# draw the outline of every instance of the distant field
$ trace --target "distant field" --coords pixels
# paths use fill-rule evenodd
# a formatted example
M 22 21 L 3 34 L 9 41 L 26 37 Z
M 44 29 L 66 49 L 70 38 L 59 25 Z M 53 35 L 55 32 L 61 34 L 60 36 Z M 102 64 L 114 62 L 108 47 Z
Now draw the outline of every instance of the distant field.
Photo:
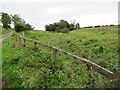
M 20 87 L 25 88 L 37 87 L 42 88 L 50 87 L 61 88 L 109 88 L 114 87 L 114 84 L 112 83 L 101 75 L 96 72 L 92 71 L 92 73 L 88 73 L 87 69 L 84 65 L 77 62 L 63 55 L 59 54 L 57 54 L 57 60 L 51 69 L 49 62 L 50 63 L 52 53 L 50 50 L 40 46 L 34 46 L 33 44 L 29 43 L 30 47 L 23 47 L 23 45 L 11 38 L 18 34 L 19 33 L 17 33 L 3 41 L 3 45 L 2 49 L 3 55 L 2 54 L 3 66 L 3 81 L 4 87 L 16 88 Z M 43 32 L 41 31 L 26 31 L 25 34 L 25 38 L 40 42 L 63 50 L 76 55 L 80 57 L 82 57 L 94 62 L 107 69 L 113 71 L 113 67 L 117 67 L 118 65 L 118 51 L 119 53 L 118 44 L 118 29 L 96 29 L 90 28 L 92 29 L 82 29 L 71 31 L 72 32 L 66 34 L 62 33 Z M 91 74 L 91 77 L 88 75 Z

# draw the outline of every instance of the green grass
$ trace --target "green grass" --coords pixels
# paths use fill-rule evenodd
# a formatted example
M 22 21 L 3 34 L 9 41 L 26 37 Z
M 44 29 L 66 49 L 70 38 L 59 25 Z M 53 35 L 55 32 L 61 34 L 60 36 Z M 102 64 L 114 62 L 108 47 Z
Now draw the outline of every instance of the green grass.
M 4 29 L 2 29 L 2 35 L 7 34 L 11 31 L 10 30 Z
M 98 64 L 100 64 L 104 67 L 110 70 L 115 66 L 117 66 L 118 58 L 118 40 L 118 29 L 79 29 L 81 30 L 76 30 L 69 33 L 70 34 L 56 33 L 46 33 L 49 35 L 38 36 L 40 35 L 32 35 L 27 33 L 25 34 L 26 38 L 29 38 L 34 40 L 48 45 L 53 46 L 66 51 L 76 55 L 90 60 Z M 39 32 L 42 34 L 43 34 L 43 32 Z M 33 32 L 35 33 L 35 31 L 30 31 Z M 111 63 L 111 65 L 108 64 Z
M 114 84 L 112 83 L 101 75 L 94 71 L 90 72 L 88 72 L 86 66 L 77 62 L 76 61 L 65 56 L 60 54 L 57 54 L 57 59 L 52 67 L 51 67 L 50 63 L 52 59 L 52 51 L 49 49 L 45 48 L 41 46 L 35 46 L 31 43 L 29 43 L 29 47 L 24 47 L 23 45 L 16 41 L 12 38 L 15 34 L 11 37 L 10 37 L 3 41 L 2 47 L 3 73 L 3 82 L 7 83 L 6 84 L 5 87 L 12 88 L 30 88 L 34 87 L 45 88 L 49 87 L 52 88 L 109 88 L 114 87 Z M 113 67 L 117 67 L 118 61 L 118 53 L 119 51 L 117 46 L 118 44 L 118 38 L 117 34 L 118 30 L 116 29 L 79 29 L 66 34 L 60 33 L 56 33 L 37 31 L 29 31 L 25 32 L 25 36 L 28 40 L 29 39 L 53 46 L 68 52 L 76 55 L 90 60 L 102 66 L 103 67 L 112 71 Z

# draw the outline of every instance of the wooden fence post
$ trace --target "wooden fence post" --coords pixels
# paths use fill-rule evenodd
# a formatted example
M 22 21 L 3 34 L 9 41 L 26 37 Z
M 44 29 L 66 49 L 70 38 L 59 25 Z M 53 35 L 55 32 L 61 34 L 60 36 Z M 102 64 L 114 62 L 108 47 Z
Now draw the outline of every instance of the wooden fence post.
M 116 68 L 114 68 L 113 75 L 114 73 L 113 78 L 112 82 L 115 84 L 115 88 L 120 88 L 120 74 L 119 76 L 118 69 Z
M 15 36 L 15 40 L 17 41 L 17 36 Z
M 94 80 L 92 75 L 92 67 L 91 68 L 89 64 L 86 65 L 87 66 L 87 71 L 89 72 L 87 73 L 88 74 L 88 84 L 90 85 L 90 83 L 92 88 L 94 88 Z M 91 80 L 93 80 L 91 81 Z M 92 84 L 91 83 L 92 83 Z
M 26 47 L 26 39 L 23 39 L 24 43 L 23 44 L 24 47 Z
M 56 49 L 52 49 L 52 56 L 50 62 L 51 67 L 55 62 L 56 60 L 56 51 L 57 53 Z
M 28 41 L 26 39 L 26 47 L 30 46 L 28 45 Z
M 21 38 L 19 36 L 19 41 L 21 44 Z

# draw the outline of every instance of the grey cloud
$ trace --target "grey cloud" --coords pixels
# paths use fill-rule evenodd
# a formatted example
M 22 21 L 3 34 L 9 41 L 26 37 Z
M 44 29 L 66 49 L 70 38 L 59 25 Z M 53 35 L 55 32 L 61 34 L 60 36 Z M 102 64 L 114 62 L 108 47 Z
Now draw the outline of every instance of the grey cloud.
M 82 25 L 85 26 L 85 23 L 86 22 L 88 22 L 89 18 L 91 18 L 94 20 L 88 23 L 86 23 L 86 26 L 91 24 L 92 22 L 94 25 L 95 21 L 94 23 L 95 20 L 97 25 L 97 22 L 101 22 L 101 24 L 107 20 L 106 22 L 113 23 L 111 22 L 116 21 L 116 18 L 113 18 L 113 16 L 117 15 L 117 0 L 113 1 L 114 0 L 97 0 L 99 1 L 93 0 L 87 0 L 89 1 L 81 0 L 68 0 L 60 1 L 56 0 L 44 1 L 44 0 L 40 2 L 36 1 L 37 2 L 17 3 L 14 2 L 10 3 L 1 3 L 1 7 L 0 7 L 2 11 L 7 12 L 11 14 L 15 13 L 20 14 L 21 14 L 21 17 L 25 18 L 26 21 L 41 29 L 41 28 L 44 29 L 44 25 L 55 22 L 59 21 L 60 19 L 64 19 L 69 21 L 75 19 L 77 23 L 78 22 L 82 23 L 81 21 L 83 21 L 84 24 Z M 98 17 L 98 15 L 102 15 L 100 14 L 104 14 L 101 16 L 101 20 L 98 21 L 93 18 L 94 16 Z M 110 21 L 107 17 L 108 14 L 108 17 L 112 17 L 112 19 Z M 104 16 L 106 16 L 107 19 L 106 20 Z M 83 19 L 82 17 L 84 17 L 84 20 Z M 85 19 L 86 16 L 87 19 Z

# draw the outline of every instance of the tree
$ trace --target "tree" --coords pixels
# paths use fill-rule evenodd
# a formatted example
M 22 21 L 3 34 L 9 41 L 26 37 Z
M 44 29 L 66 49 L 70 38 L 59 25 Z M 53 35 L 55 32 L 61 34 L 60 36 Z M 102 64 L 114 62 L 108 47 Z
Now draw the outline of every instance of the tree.
M 20 15 L 16 14 L 12 15 L 11 14 L 11 19 L 14 24 L 15 27 L 15 24 L 20 23 L 26 23 L 25 20 L 20 17 Z
M 74 30 L 74 24 L 70 24 L 69 30 L 70 28 L 70 30 Z
M 67 30 L 74 30 L 74 24 L 70 24 L 66 21 L 64 20 L 60 20 L 60 22 L 47 25 L 45 25 L 46 32 L 47 31 L 52 31 L 59 32 L 63 32 L 61 30 L 65 28 L 68 28 L 65 30 L 69 29 Z M 64 33 L 64 30 L 63 31 Z
M 2 15 L 1 20 L 1 21 L 3 25 L 3 27 L 7 29 L 10 28 L 11 20 L 10 16 L 6 13 L 2 13 L 1 17 Z
M 80 29 L 80 27 L 79 23 L 77 23 L 75 29 Z
M 65 28 L 65 27 L 69 28 L 69 23 L 68 22 L 64 20 L 60 20 L 59 24 L 58 24 L 61 29 Z
M 45 30 L 48 31 L 49 31 L 49 25 L 45 25 Z
M 29 30 L 33 30 L 32 26 L 29 24 L 21 23 L 17 23 L 16 22 L 15 27 L 16 32 L 19 32 Z
M 33 30 L 32 26 L 31 25 L 27 23 L 25 26 L 25 30 Z

